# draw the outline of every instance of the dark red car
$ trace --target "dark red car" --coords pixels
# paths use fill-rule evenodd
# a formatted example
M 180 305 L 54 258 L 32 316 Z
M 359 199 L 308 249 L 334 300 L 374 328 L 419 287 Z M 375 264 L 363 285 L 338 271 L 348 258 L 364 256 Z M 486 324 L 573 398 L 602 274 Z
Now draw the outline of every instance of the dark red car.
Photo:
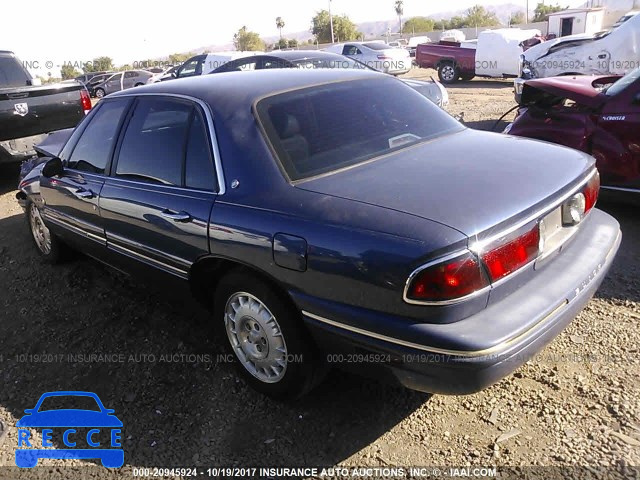
M 571 147 L 588 153 L 596 158 L 596 165 L 600 172 L 603 188 L 616 190 L 640 192 L 640 67 L 623 76 L 561 76 L 527 81 L 523 89 L 521 107 L 514 122 L 505 129 L 504 133 L 547 141 Z

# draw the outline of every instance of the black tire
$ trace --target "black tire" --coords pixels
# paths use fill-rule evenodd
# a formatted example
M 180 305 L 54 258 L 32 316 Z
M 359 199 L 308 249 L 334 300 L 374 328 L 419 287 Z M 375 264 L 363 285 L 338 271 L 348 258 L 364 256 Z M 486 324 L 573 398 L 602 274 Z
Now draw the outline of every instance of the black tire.
M 26 218 L 31 237 L 37 252 L 44 261 L 51 264 L 56 264 L 66 260 L 69 256 L 69 249 L 57 236 L 50 232 L 44 221 L 41 213 L 36 205 L 29 203 L 26 210 Z M 45 239 L 45 235 L 48 236 L 48 243 Z
M 226 275 L 217 286 L 214 297 L 214 319 L 215 325 L 228 349 L 235 355 L 235 364 L 240 376 L 255 390 L 268 396 L 280 400 L 294 400 L 309 392 L 323 377 L 324 369 L 317 351 L 303 325 L 300 313 L 292 302 L 266 282 L 247 271 L 235 270 Z M 241 358 L 246 353 L 238 342 L 235 348 L 232 344 L 232 336 L 237 343 L 240 332 L 236 335 L 228 332 L 227 324 L 236 326 L 236 330 L 244 332 L 244 327 L 251 322 L 258 323 L 254 318 L 245 316 L 233 323 L 225 312 L 230 301 L 229 308 L 233 309 L 232 305 L 239 305 L 231 300 L 246 294 L 252 296 L 267 309 L 257 309 L 256 313 L 262 311 L 265 317 L 269 317 L 269 311 L 275 323 L 272 332 L 279 332 L 287 354 L 286 366 L 280 379 L 271 383 L 262 380 L 257 376 L 262 372 L 251 373 Z M 248 340 L 241 343 L 249 348 L 258 345 L 259 341 L 253 342 Z M 271 357 L 272 349 L 268 353 L 267 362 Z M 240 324 L 245 321 L 244 326 Z
M 95 97 L 100 99 L 104 97 L 106 92 L 101 88 L 97 88 L 95 91 Z
M 459 67 L 453 62 L 444 62 L 438 65 L 438 75 L 441 83 L 446 84 L 452 84 L 458 81 L 459 75 Z

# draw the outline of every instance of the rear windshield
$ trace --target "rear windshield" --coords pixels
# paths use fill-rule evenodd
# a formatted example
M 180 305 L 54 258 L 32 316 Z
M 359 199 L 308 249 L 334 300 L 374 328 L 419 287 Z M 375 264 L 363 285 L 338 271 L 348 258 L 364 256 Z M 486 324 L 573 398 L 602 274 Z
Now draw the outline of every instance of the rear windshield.
M 9 56 L 0 56 L 0 87 L 10 87 L 27 86 L 30 79 L 21 64 L 15 57 Z
M 265 98 L 257 103 L 258 116 L 283 168 L 291 181 L 301 180 L 357 164 L 371 159 L 463 128 L 459 123 L 423 96 L 399 80 L 390 77 L 326 84 L 284 93 Z

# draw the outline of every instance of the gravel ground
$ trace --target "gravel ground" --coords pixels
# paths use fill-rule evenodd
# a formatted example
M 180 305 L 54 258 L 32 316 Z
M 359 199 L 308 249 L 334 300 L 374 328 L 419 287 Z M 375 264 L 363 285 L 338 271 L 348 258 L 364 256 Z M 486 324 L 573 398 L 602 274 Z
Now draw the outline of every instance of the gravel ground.
M 336 371 L 313 394 L 295 404 L 279 404 L 256 394 L 237 380 L 231 364 L 216 361 L 221 340 L 208 333 L 208 314 L 190 302 L 178 301 L 83 257 L 62 266 L 44 266 L 37 257 L 15 197 L 16 169 L 0 168 L 0 437 L 0 478 L 131 478 L 133 467 L 180 466 L 366 466 L 373 467 L 422 465 L 451 466 L 536 466 L 526 472 L 549 477 L 556 467 L 588 466 L 620 469 L 640 463 L 640 280 L 640 225 L 635 207 L 601 202 L 600 206 L 620 220 L 624 235 L 621 251 L 600 290 L 582 313 L 539 357 L 520 368 L 515 374 L 480 393 L 464 397 L 431 396 L 384 385 Z M 12 468 L 17 440 L 15 423 L 43 392 L 68 389 L 93 391 L 122 419 L 125 468 L 109 471 L 90 462 L 45 460 L 32 472 Z M 511 81 L 477 81 L 450 88 L 450 113 L 461 115 L 470 127 L 489 129 L 499 116 L 514 105 Z M 587 471 L 568 471 L 563 478 L 585 478 Z M 408 75 L 423 78 L 436 73 L 417 69 Z M 90 359 L 89 354 L 122 356 Z

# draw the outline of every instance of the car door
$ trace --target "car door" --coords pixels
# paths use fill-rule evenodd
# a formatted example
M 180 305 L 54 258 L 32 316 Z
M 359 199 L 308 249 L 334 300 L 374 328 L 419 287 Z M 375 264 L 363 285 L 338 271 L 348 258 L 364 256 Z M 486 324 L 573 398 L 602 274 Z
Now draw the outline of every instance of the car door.
M 114 75 L 105 83 L 105 93 L 107 94 L 116 92 L 122 90 L 123 72 L 118 74 Z
M 218 190 L 213 151 L 214 137 L 210 129 L 210 114 L 199 103 L 181 98 L 158 96 L 142 96 L 137 99 L 118 147 L 111 174 L 106 180 L 100 199 L 100 208 L 105 226 L 108 250 L 119 254 L 128 263 L 132 259 L 183 279 L 187 278 L 190 266 L 201 256 L 208 253 L 208 221 Z
M 136 81 L 137 75 L 137 73 L 132 71 L 126 71 L 124 75 L 123 85 L 123 89 L 128 89 L 134 87 Z
M 598 128 L 593 143 L 592 155 L 597 159 L 597 166 L 601 174 L 603 184 L 635 189 L 640 190 L 640 138 L 638 134 L 640 130 L 640 68 L 617 82 L 607 90 L 608 99 L 598 117 Z
M 111 159 L 120 127 L 130 104 L 130 99 L 104 99 L 74 133 L 63 149 L 60 155 L 64 166 L 64 174 L 58 177 L 48 178 L 41 176 L 40 187 L 44 205 L 44 214 L 47 222 L 53 230 L 73 243 L 80 245 L 88 253 L 98 253 L 106 248 L 106 240 L 103 223 L 99 211 L 99 200 Z

